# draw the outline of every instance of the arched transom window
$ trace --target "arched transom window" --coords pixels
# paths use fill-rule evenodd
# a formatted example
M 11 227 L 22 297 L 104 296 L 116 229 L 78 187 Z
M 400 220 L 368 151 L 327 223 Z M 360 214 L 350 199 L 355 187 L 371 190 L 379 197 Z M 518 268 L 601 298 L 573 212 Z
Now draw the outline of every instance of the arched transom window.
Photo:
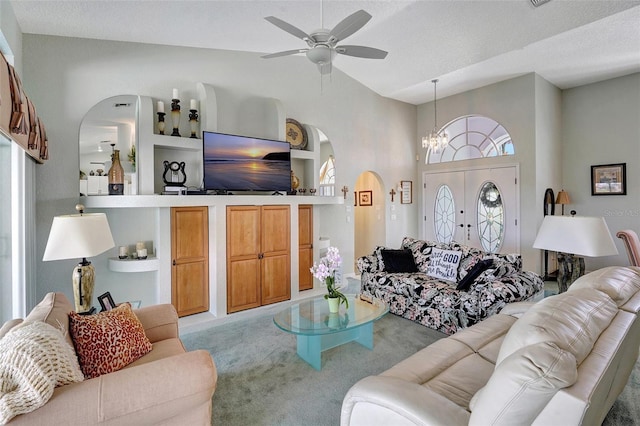
M 439 133 L 445 132 L 449 138 L 449 144 L 442 150 L 438 152 L 427 152 L 426 163 L 430 164 L 506 155 L 514 155 L 515 151 L 511 136 L 501 124 L 488 117 L 476 115 L 469 115 L 455 119 L 444 126 Z

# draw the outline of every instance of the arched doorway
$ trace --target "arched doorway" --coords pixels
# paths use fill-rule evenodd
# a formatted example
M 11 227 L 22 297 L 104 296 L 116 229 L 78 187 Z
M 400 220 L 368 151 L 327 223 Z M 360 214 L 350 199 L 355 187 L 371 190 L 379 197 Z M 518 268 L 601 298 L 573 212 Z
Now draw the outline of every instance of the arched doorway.
M 354 203 L 354 263 L 358 258 L 372 253 L 374 248 L 379 245 L 382 246 L 386 243 L 385 190 L 382 180 L 378 174 L 370 171 L 365 171 L 357 178 L 355 186 Z

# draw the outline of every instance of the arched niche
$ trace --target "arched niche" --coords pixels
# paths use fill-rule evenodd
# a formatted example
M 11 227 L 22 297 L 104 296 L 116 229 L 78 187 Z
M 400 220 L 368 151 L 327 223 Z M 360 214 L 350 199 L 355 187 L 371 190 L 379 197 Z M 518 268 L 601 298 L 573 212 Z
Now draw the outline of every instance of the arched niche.
M 99 174 L 106 175 L 111 165 L 111 157 L 113 149 L 119 150 L 122 165 L 128 178 L 135 172 L 135 149 L 137 137 L 137 127 L 139 103 L 139 97 L 135 95 L 119 95 L 102 100 L 92 107 L 85 115 L 80 125 L 78 141 L 79 159 L 80 193 L 88 195 L 99 195 L 96 191 L 97 180 L 88 178 L 98 176 Z

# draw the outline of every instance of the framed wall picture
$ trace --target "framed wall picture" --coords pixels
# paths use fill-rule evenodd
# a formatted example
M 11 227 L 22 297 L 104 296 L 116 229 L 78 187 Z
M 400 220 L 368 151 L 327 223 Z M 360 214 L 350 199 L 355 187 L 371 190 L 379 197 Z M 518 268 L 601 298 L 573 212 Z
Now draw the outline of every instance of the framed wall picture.
M 411 204 L 412 202 L 412 181 L 401 181 L 401 204 Z
M 360 206 L 371 206 L 373 205 L 372 196 L 372 192 L 371 190 L 368 190 L 364 191 L 360 191 L 358 195 L 359 203 Z
M 110 291 L 98 296 L 98 300 L 102 309 L 102 311 L 106 311 L 114 309 L 116 306 L 115 302 L 110 294 Z
M 626 195 L 627 191 L 626 184 L 626 163 L 621 163 L 617 164 L 597 165 L 591 166 L 591 192 L 592 196 L 599 195 Z

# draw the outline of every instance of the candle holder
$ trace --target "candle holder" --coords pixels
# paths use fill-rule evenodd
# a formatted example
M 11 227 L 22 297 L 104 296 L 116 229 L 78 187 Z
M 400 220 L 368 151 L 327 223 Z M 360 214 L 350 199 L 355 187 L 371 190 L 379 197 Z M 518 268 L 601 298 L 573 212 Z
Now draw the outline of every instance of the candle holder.
M 190 109 L 189 119 L 191 128 L 191 134 L 190 138 L 197 138 L 196 133 L 197 132 L 198 114 L 196 109 Z
M 173 131 L 171 136 L 176 136 L 180 137 L 179 129 L 180 115 L 180 104 L 179 106 L 180 100 L 178 99 L 172 99 L 171 108 L 171 114 L 173 126 Z
M 158 131 L 160 135 L 164 135 L 165 127 L 165 117 L 166 113 L 162 112 L 157 112 L 158 118 Z

